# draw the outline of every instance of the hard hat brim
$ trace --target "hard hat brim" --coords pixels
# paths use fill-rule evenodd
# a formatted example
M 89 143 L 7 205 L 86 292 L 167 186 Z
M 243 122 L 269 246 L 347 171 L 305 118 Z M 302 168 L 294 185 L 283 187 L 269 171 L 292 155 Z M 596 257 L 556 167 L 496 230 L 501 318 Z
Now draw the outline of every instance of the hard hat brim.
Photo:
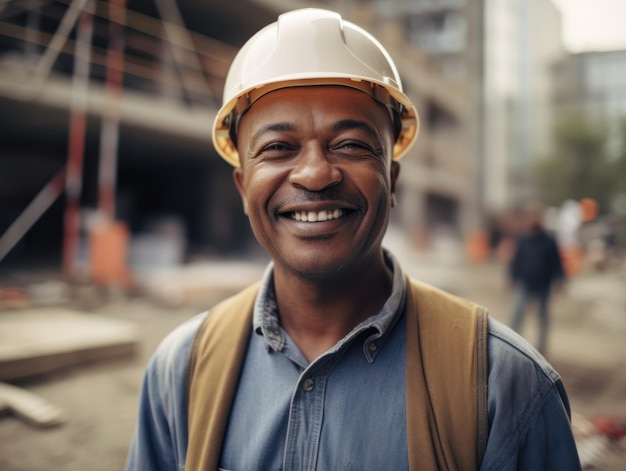
M 239 153 L 231 137 L 232 133 L 233 120 L 238 120 L 245 111 L 257 100 L 268 93 L 280 89 L 294 87 L 304 87 L 336 85 L 349 87 L 365 93 L 369 95 L 386 106 L 390 106 L 389 100 L 381 97 L 381 92 L 390 96 L 392 100 L 398 105 L 397 114 L 400 120 L 399 131 L 393 150 L 393 160 L 398 160 L 404 157 L 416 139 L 419 131 L 419 119 L 416 109 L 408 97 L 394 87 L 374 81 L 370 78 L 362 78 L 338 75 L 331 77 L 327 76 L 312 78 L 308 73 L 305 79 L 297 76 L 287 77 L 282 77 L 278 80 L 263 84 L 259 84 L 242 91 L 220 108 L 213 123 L 212 136 L 214 146 L 219 155 L 230 164 L 236 167 L 240 166 Z

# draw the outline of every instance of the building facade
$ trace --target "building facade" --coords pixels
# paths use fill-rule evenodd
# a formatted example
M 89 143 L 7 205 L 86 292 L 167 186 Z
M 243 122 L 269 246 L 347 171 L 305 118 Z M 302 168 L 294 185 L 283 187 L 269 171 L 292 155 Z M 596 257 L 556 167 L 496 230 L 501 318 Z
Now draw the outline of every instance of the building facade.
M 550 0 L 485 0 L 484 77 L 484 176 L 485 182 L 483 197 L 486 207 L 496 211 L 518 206 L 533 197 L 532 171 L 536 160 L 551 150 L 554 119 L 552 101 L 555 85 L 551 71 L 554 64 L 566 56 L 561 37 L 561 14 Z
M 621 142 L 622 136 L 621 127 L 626 116 L 626 57 L 626 50 L 614 50 L 616 51 L 587 52 L 569 55 L 554 67 L 554 80 L 563 85 L 555 91 L 554 98 L 557 117 L 564 117 L 570 115 L 583 115 L 606 126 L 608 141 L 608 152 L 615 155 L 625 143 Z

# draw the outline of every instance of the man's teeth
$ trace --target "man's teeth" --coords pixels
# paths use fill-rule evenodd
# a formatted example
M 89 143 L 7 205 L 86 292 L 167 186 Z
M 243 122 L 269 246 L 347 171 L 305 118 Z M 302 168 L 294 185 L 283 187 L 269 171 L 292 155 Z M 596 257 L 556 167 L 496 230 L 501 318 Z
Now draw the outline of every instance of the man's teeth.
M 310 222 L 315 222 L 326 221 L 334 219 L 338 219 L 344 215 L 344 209 L 335 209 L 333 210 L 325 210 L 317 212 L 311 211 L 296 211 L 292 213 L 292 218 L 299 221 Z

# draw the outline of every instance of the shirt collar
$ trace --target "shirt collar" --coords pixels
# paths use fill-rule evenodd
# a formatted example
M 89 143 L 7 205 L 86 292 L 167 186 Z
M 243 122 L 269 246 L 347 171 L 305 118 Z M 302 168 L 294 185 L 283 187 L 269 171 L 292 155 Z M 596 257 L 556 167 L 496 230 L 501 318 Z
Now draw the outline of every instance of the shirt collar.
M 383 345 L 388 333 L 399 318 L 404 307 L 406 287 L 404 275 L 398 262 L 390 252 L 384 250 L 385 260 L 393 272 L 392 292 L 380 311 L 362 322 L 337 344 L 336 349 L 355 338 L 363 332 L 371 330 L 371 334 L 364 339 L 363 350 L 367 360 L 371 363 Z M 263 275 L 260 289 L 255 304 L 253 314 L 253 326 L 256 333 L 263 336 L 269 347 L 275 351 L 282 351 L 285 346 L 286 334 L 279 324 L 277 306 L 275 295 L 273 275 L 274 263 L 270 262 Z

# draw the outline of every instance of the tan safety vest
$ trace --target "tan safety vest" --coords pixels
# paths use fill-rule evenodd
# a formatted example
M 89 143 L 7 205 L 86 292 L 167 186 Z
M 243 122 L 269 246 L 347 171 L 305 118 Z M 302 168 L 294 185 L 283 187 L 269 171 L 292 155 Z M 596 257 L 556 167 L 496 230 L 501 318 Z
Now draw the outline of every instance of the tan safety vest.
M 408 455 L 411 470 L 430 471 L 441 470 L 478 471 L 486 447 L 488 432 L 487 397 L 487 311 L 483 308 L 407 277 L 406 322 L 406 403 Z M 201 326 L 193 345 L 188 368 L 188 446 L 185 470 L 190 471 L 217 470 L 228 421 L 252 326 L 252 312 L 259 286 L 255 284 L 214 307 Z

